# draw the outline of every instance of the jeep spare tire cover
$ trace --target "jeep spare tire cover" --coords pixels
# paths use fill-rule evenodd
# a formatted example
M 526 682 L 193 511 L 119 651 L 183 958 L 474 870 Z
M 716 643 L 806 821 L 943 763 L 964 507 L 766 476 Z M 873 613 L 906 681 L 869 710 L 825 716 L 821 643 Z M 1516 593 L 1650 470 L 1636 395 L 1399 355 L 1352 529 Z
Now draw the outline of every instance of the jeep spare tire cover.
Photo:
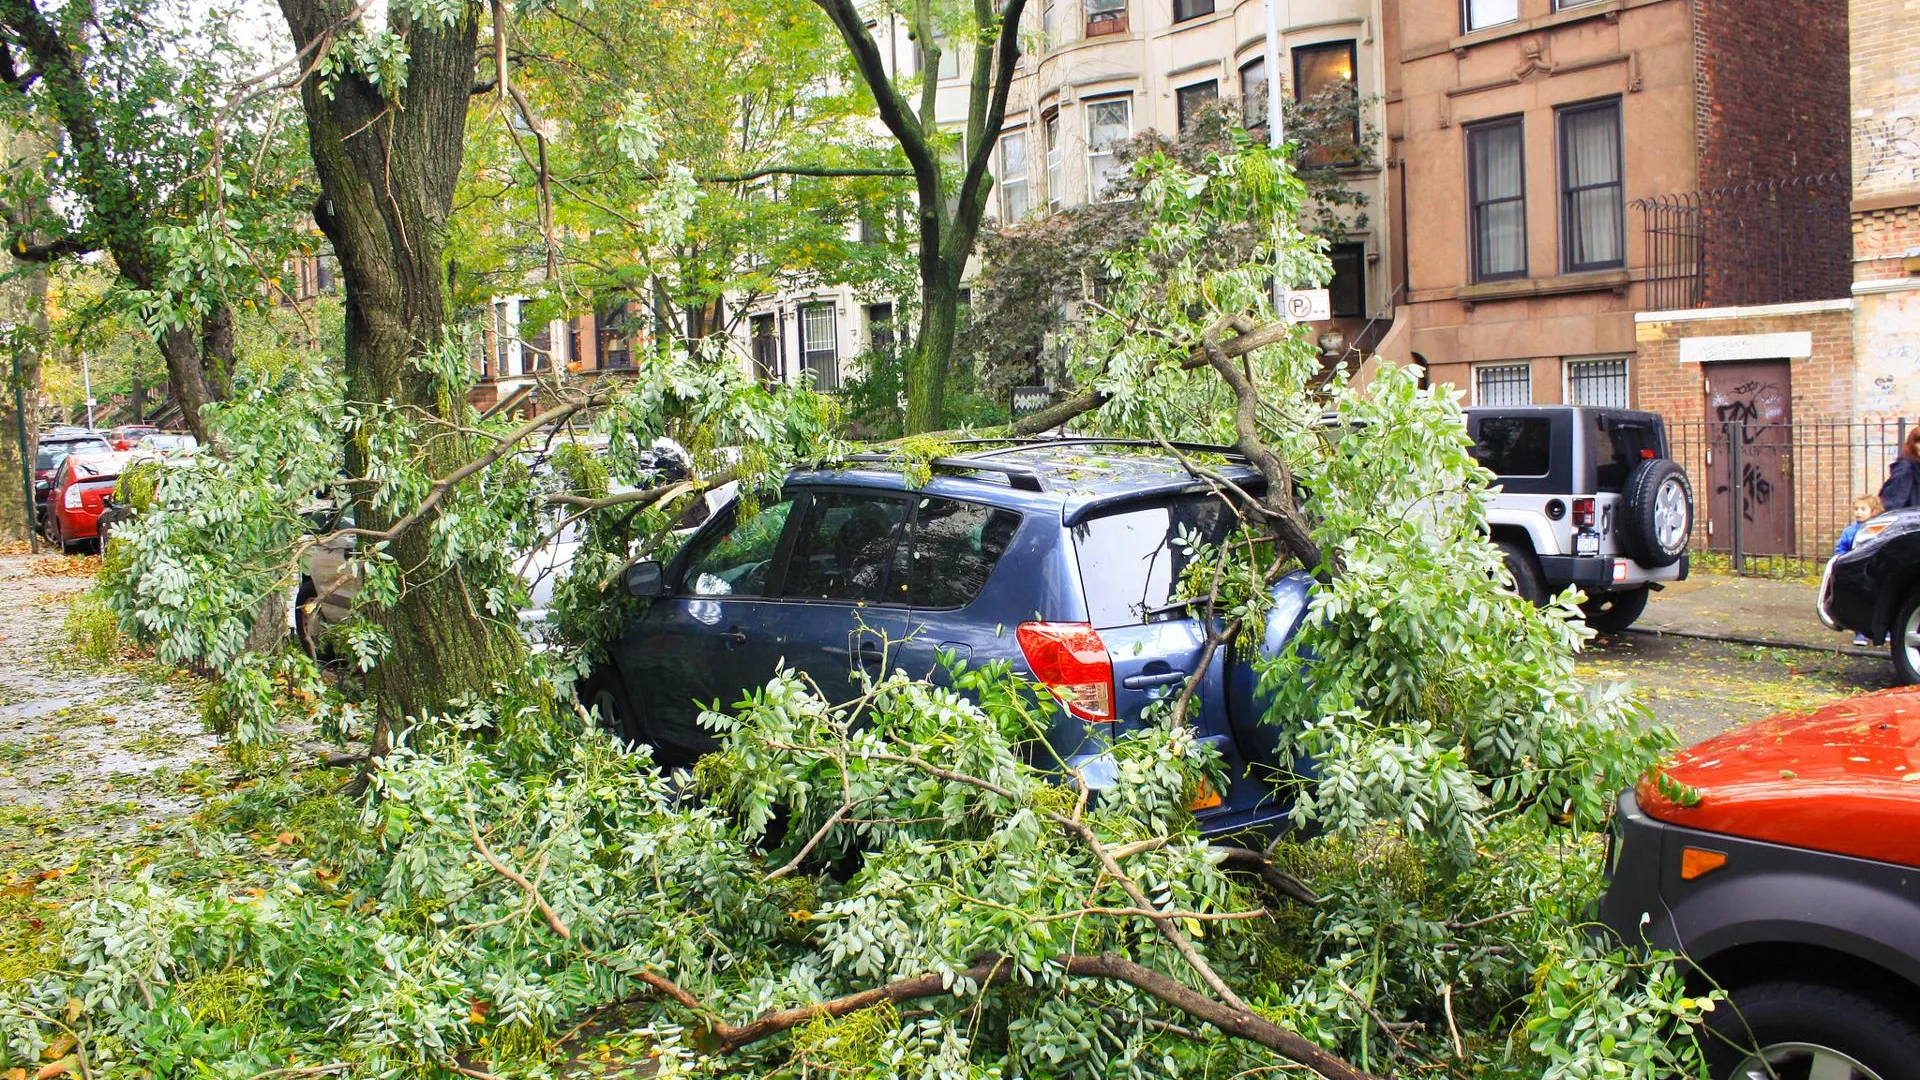
M 1626 480 L 1620 505 L 1621 513 L 1617 528 L 1620 541 L 1626 552 L 1637 562 L 1649 568 L 1665 567 L 1677 562 L 1686 551 L 1693 523 L 1694 504 L 1691 486 L 1684 469 L 1671 459 L 1658 458 L 1644 461 Z

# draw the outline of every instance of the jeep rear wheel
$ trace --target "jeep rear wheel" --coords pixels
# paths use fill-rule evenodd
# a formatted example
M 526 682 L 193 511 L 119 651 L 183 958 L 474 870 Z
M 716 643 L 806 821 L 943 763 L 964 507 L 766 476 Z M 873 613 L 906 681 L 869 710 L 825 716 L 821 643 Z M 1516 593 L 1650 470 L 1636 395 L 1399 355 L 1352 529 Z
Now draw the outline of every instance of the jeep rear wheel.
M 1813 983 L 1778 981 L 1752 984 L 1734 989 L 1728 1002 L 1710 1013 L 1702 1037 L 1714 1080 L 1910 1080 L 1914 1062 L 1920 1061 L 1920 1032 L 1912 1018 L 1854 991 Z
M 1639 618 L 1647 606 L 1650 590 L 1645 587 L 1631 590 L 1598 594 L 1582 604 L 1581 609 L 1589 627 L 1599 631 L 1614 632 L 1625 630 Z
M 1497 540 L 1494 545 L 1500 550 L 1516 594 L 1537 606 L 1545 604 L 1547 592 L 1539 566 L 1533 552 L 1512 541 L 1506 540 Z
M 1646 568 L 1660 568 L 1674 564 L 1685 554 L 1693 522 L 1693 493 L 1684 469 L 1671 459 L 1655 458 L 1643 462 L 1628 478 L 1623 488 L 1617 536 L 1629 556 Z

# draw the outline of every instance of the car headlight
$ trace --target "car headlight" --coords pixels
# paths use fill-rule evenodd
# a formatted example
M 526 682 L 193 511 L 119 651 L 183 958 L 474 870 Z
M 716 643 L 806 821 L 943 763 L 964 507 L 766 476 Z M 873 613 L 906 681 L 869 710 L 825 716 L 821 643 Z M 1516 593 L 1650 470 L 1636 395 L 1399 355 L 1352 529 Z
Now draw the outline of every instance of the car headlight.
M 1855 535 L 1853 549 L 1856 550 L 1878 539 L 1891 527 L 1896 523 L 1897 519 L 1889 516 L 1885 516 L 1872 519 L 1862 525 L 1859 531 Z

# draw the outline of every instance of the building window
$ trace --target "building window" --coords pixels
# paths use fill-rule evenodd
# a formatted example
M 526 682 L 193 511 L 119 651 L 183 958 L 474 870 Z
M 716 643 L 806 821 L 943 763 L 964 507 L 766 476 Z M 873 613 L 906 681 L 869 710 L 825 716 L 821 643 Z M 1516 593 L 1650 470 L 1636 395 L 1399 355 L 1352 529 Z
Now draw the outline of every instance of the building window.
M 1309 148 L 1308 160 L 1312 165 L 1353 161 L 1360 137 L 1355 75 L 1356 65 L 1356 44 L 1350 39 L 1292 49 L 1295 99 L 1310 113 L 1326 112 L 1328 123 L 1315 125 L 1325 129 L 1329 134 L 1320 145 Z M 1349 119 L 1343 126 L 1332 121 Z
M 1043 123 L 1047 158 L 1047 196 L 1049 208 L 1057 208 L 1062 204 L 1063 193 L 1063 149 L 1061 144 L 1059 116 L 1056 110 L 1046 116 Z
M 551 323 L 542 321 L 538 326 L 540 331 L 530 338 L 523 339 L 522 351 L 525 358 L 526 369 L 529 373 L 553 370 L 556 366 L 552 354 L 553 342 L 551 332 Z
M 814 372 L 816 389 L 828 391 L 838 390 L 840 385 L 837 357 L 837 337 L 835 321 L 835 310 L 832 304 L 814 304 L 802 308 L 802 370 Z
M 1471 126 L 1467 130 L 1473 280 L 1480 282 L 1527 275 L 1522 120 L 1515 117 Z
M 780 360 L 780 348 L 776 318 L 771 314 L 757 314 L 750 318 L 753 361 L 756 379 L 764 385 L 782 380 L 784 374 Z
M 1336 318 L 1353 318 L 1364 317 L 1366 313 L 1365 245 L 1361 243 L 1343 243 L 1333 245 L 1329 253 L 1333 268 L 1333 274 L 1329 282 L 1330 314 Z
M 1630 407 L 1627 361 L 1626 357 L 1612 357 L 1576 360 L 1567 360 L 1565 365 L 1567 398 L 1568 403 L 1574 405 L 1617 408 Z
M 942 81 L 957 79 L 959 75 L 959 55 L 952 40 L 948 35 L 937 33 L 933 37 L 933 43 L 939 50 L 939 57 L 937 78 Z
M 1482 365 L 1475 368 L 1475 404 L 1483 406 L 1522 406 L 1532 404 L 1530 363 L 1515 364 Z
M 1269 117 L 1268 89 L 1263 57 L 1257 57 L 1239 68 L 1243 115 L 1243 122 L 1248 128 L 1261 127 L 1267 124 Z
M 865 311 L 867 323 L 869 347 L 872 352 L 887 357 L 893 357 L 895 341 L 894 309 L 892 303 L 868 304 Z
M 628 369 L 632 368 L 631 336 L 628 330 L 628 302 L 621 299 L 596 315 L 597 351 L 601 367 L 608 369 Z
M 1568 272 L 1625 267 L 1621 130 L 1620 106 L 1618 100 L 1558 110 L 1563 263 Z
M 1001 172 L 999 183 L 1004 221 L 1011 223 L 1025 219 L 1031 207 L 1028 173 L 1027 132 L 1023 129 L 1003 132 L 1000 140 Z
M 1464 29 L 1469 32 L 1518 20 L 1518 0 L 1463 0 Z
M 1211 14 L 1216 10 L 1214 0 L 1174 0 L 1173 17 L 1176 23 Z
M 1116 196 L 1109 194 L 1109 188 L 1124 170 L 1115 159 L 1114 148 L 1131 137 L 1131 100 L 1129 96 L 1092 102 L 1086 104 L 1088 153 L 1088 187 L 1091 201 L 1108 201 Z
M 1126 0 L 1083 0 L 1086 18 L 1085 37 L 1093 37 L 1127 32 L 1129 28 Z
M 1563 10 L 1585 6 L 1598 2 L 1598 0 L 1555 0 L 1555 10 Z
M 1219 97 L 1218 80 L 1207 81 L 1176 89 L 1177 118 L 1179 130 L 1184 133 L 1190 130 L 1201 108 Z

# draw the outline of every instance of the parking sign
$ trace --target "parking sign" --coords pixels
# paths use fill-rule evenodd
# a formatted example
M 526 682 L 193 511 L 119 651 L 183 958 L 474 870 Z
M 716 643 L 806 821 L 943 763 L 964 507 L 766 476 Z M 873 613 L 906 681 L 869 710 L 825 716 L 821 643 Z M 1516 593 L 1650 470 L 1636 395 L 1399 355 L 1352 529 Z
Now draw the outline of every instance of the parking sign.
M 1316 322 L 1331 319 L 1329 291 L 1325 289 L 1289 290 L 1284 293 L 1284 312 L 1288 322 Z

